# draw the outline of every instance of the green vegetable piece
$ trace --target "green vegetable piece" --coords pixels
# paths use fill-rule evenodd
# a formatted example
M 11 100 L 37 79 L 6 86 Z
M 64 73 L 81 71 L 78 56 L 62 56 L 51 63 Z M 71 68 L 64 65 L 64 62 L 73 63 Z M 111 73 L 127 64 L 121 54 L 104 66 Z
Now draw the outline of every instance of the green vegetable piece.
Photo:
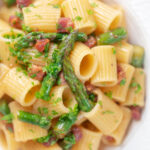
M 0 113 L 4 114 L 2 115 L 6 115 L 10 114 L 10 110 L 6 101 L 1 100 L 0 107 Z
M 61 116 L 60 117 L 58 121 L 54 127 L 53 131 L 58 138 L 61 138 L 62 136 L 67 134 L 72 126 L 75 122 L 77 120 L 77 116 L 79 112 L 78 107 L 78 105 L 76 105 L 75 108 L 68 113 L 65 114 Z
M 88 95 L 85 87 L 83 83 L 81 82 L 80 81 L 76 76 L 74 72 L 73 68 L 70 62 L 69 57 L 65 56 L 64 60 L 63 61 L 63 69 L 64 77 L 66 80 L 69 86 L 74 94 L 77 101 L 79 105 L 79 107 L 82 111 L 87 112 L 88 112 L 92 109 L 94 105 L 92 101 L 89 100 L 89 96 Z
M 108 45 L 116 43 L 121 41 L 127 37 L 127 30 L 126 32 L 125 28 L 121 28 L 123 27 L 119 28 L 112 30 L 112 31 L 101 34 L 98 39 L 98 44 L 101 45 Z
M 5 4 L 9 7 L 15 4 L 16 4 L 16 0 L 4 0 Z
M 42 83 L 42 86 L 39 92 L 37 94 L 36 92 L 36 97 L 40 99 L 42 99 L 46 101 L 49 101 L 50 99 L 50 94 L 49 94 L 51 90 L 51 89 L 56 82 L 57 81 L 57 77 L 59 73 L 62 69 L 62 67 L 63 59 L 64 55 L 69 55 L 74 46 L 75 41 L 77 37 L 77 31 L 73 31 L 75 32 L 70 33 L 70 35 L 66 36 L 60 45 L 58 51 L 56 48 L 54 51 L 52 55 L 52 59 L 50 63 L 46 68 L 47 74 Z
M 1 120 L 4 120 L 8 122 L 6 123 L 12 123 L 12 121 L 14 117 L 14 115 L 10 113 L 11 114 L 8 114 L 2 117 Z
M 63 140 L 59 142 L 59 144 L 62 148 L 64 150 L 70 150 L 75 143 L 76 145 L 76 142 L 74 134 L 71 133 L 67 135 Z
M 47 117 L 46 117 L 36 114 L 28 113 L 30 112 L 19 111 L 18 114 L 18 116 L 17 116 L 19 120 L 24 122 L 40 126 L 40 127 L 45 129 L 49 129 L 51 124 L 51 119 Z
M 144 48 L 139 46 L 135 45 L 133 50 L 134 50 L 131 64 L 136 67 L 143 67 L 144 59 Z
M 54 140 L 52 141 L 51 141 L 50 145 L 54 145 L 57 141 L 58 139 L 51 133 L 53 132 L 49 132 L 48 135 L 37 139 L 36 141 L 39 143 L 46 143 L 50 141 L 52 139 Z

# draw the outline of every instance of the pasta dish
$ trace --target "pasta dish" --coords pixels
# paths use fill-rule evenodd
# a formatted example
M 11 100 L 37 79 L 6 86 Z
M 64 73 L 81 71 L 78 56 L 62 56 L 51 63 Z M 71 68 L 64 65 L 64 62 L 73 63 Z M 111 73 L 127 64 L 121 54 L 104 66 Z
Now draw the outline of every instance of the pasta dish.
M 4 150 L 101 150 L 103 145 L 117 146 L 122 144 L 132 120 L 138 121 L 141 117 L 142 110 L 144 106 L 145 86 L 144 59 L 144 48 L 138 45 L 134 45 L 129 42 L 124 10 L 120 5 L 110 5 L 98 0 L 3 0 L 3 4 L 0 9 L 0 144 Z

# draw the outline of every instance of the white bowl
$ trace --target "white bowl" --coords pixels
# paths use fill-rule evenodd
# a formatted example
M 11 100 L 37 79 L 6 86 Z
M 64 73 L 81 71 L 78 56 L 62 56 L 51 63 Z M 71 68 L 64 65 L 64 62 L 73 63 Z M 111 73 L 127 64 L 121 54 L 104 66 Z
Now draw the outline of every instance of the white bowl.
M 145 108 L 143 111 L 142 118 L 140 121 L 136 122 L 132 122 L 132 123 L 125 139 L 122 145 L 118 147 L 105 147 L 104 150 L 150 150 L 150 103 L 149 98 L 150 100 L 150 94 L 148 93 L 150 89 L 150 79 L 148 78 L 150 75 L 150 67 L 149 69 L 150 61 L 150 57 L 148 60 L 148 56 L 150 56 L 150 44 L 149 40 L 150 34 L 150 18 L 149 20 L 150 14 L 150 0 L 104 0 L 105 2 L 112 3 L 116 3 L 121 4 L 124 8 L 126 12 L 126 16 L 128 28 L 129 38 L 129 42 L 134 44 L 138 44 L 144 47 L 145 47 L 146 52 L 145 59 L 145 69 L 147 76 L 146 84 L 147 82 L 146 88 L 147 92 L 146 97 L 146 103 Z M 0 148 L 0 150 L 2 150 L 2 148 Z

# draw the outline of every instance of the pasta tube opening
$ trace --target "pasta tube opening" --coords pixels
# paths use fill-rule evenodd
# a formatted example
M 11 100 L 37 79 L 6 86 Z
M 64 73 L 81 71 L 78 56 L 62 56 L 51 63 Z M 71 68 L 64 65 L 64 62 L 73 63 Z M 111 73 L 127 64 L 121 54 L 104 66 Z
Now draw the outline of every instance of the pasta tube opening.
M 93 55 L 89 54 L 85 56 L 84 56 L 81 62 L 80 67 L 80 73 L 81 75 L 87 77 L 88 79 L 90 75 L 91 77 L 91 72 L 93 71 L 93 67 L 95 63 L 95 60 Z
M 33 99 L 35 98 L 35 94 L 38 90 L 39 92 L 40 86 L 34 86 L 36 87 L 32 87 L 28 92 L 25 97 L 24 102 L 25 104 L 30 105 L 32 102 L 33 104 Z
M 66 87 L 63 92 L 62 97 L 63 103 L 65 107 L 69 108 L 73 108 L 76 103 L 75 99 L 74 101 L 74 96 L 71 92 L 69 88 L 70 87 Z

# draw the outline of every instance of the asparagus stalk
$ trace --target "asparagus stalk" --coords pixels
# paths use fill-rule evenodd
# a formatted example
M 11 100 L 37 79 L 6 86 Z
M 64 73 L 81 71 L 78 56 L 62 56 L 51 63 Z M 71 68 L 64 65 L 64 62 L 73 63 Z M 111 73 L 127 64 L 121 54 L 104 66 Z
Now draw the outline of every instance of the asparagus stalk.
M 35 42 L 38 39 L 50 39 L 50 41 L 58 42 L 63 40 L 66 35 L 67 37 L 67 34 L 57 33 L 50 33 L 36 32 L 32 32 L 18 39 L 15 45 L 15 48 L 18 50 L 20 50 L 24 48 L 29 48 L 31 43 Z M 84 33 L 79 32 L 77 35 L 77 36 L 76 40 L 78 41 L 85 42 L 87 39 L 87 35 Z
M 134 50 L 131 64 L 136 67 L 143 67 L 144 59 L 144 48 L 139 46 L 135 45 L 133 49 Z
M 77 101 L 78 101 L 79 107 L 82 111 L 87 112 L 88 112 L 93 108 L 93 104 L 92 101 L 89 100 L 89 97 L 87 93 L 86 89 L 82 83 L 76 76 L 74 72 L 73 68 L 68 57 L 66 55 L 63 61 L 63 67 L 64 77 L 71 89 L 74 94 Z
M 7 103 L 5 102 L 7 101 L 2 101 L 1 99 L 0 108 L 0 113 L 4 114 L 2 115 L 6 115 L 10 114 L 10 110 Z
M 127 33 L 125 29 L 126 28 L 120 27 L 122 28 L 118 28 L 113 30 L 112 31 L 101 34 L 98 38 L 98 44 L 101 45 L 106 45 L 113 44 L 119 42 L 127 37 Z
M 71 133 L 67 135 L 67 137 L 66 135 L 64 139 L 59 142 L 59 144 L 62 148 L 64 150 L 70 150 L 75 143 L 76 145 L 76 142 L 74 134 Z
M 23 111 L 19 111 L 17 116 L 19 120 L 25 122 L 36 125 L 40 126 L 40 127 L 45 129 L 49 129 L 49 128 L 51 124 L 51 119 L 47 117 L 42 116 L 37 114 L 33 114 L 28 112 Z
M 42 86 L 39 92 L 37 94 L 36 92 L 36 97 L 40 99 L 42 99 L 48 101 L 50 100 L 50 96 L 49 94 L 51 89 L 55 83 L 57 79 L 57 77 L 59 73 L 62 69 L 62 65 L 63 61 L 62 62 L 64 55 L 69 55 L 70 51 L 73 49 L 75 41 L 76 41 L 77 35 L 77 33 L 79 32 L 75 31 L 70 34 L 71 35 L 66 36 L 60 45 L 58 51 L 57 49 L 55 50 L 54 51 L 52 55 L 52 59 L 50 63 L 46 68 L 47 72 L 47 74 L 42 83 Z

